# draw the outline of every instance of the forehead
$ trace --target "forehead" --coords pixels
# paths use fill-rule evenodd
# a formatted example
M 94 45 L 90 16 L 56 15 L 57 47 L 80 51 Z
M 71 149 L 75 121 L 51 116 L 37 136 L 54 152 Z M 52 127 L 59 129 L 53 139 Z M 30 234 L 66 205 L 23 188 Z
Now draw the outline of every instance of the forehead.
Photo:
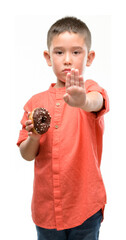
M 81 34 L 70 32 L 65 32 L 58 35 L 55 35 L 52 40 L 50 48 L 53 48 L 58 46 L 63 47 L 68 47 L 72 46 L 70 47 L 77 46 L 84 47 L 85 45 L 84 35 L 83 37 Z

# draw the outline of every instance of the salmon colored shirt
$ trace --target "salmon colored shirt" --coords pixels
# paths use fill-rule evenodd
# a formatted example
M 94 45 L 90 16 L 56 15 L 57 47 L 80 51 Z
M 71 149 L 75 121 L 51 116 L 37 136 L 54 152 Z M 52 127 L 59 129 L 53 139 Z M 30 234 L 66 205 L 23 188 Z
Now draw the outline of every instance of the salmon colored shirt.
M 47 109 L 51 116 L 51 125 L 47 133 L 42 135 L 40 141 L 40 145 L 38 154 L 35 159 L 34 165 L 35 169 L 34 176 L 34 182 L 32 204 L 32 215 L 34 223 L 39 226 L 44 228 L 61 230 L 75 227 L 82 224 L 85 220 L 102 208 L 103 210 L 106 203 L 106 193 L 101 174 L 100 169 L 102 150 L 102 144 L 104 128 L 104 121 L 103 116 L 109 109 L 108 97 L 105 90 L 92 80 L 87 80 L 85 83 L 86 92 L 96 91 L 101 93 L 105 101 L 104 108 L 97 113 L 89 113 L 79 108 L 69 106 L 63 99 L 63 95 L 65 94 L 65 87 L 61 88 L 54 88 L 55 84 L 51 84 L 50 88 L 46 91 L 35 95 L 28 101 L 24 107 L 25 112 L 21 121 L 22 129 L 19 135 L 17 146 L 28 137 L 27 131 L 25 129 L 25 122 L 28 116 L 28 112 L 30 112 L 37 107 L 43 107 Z

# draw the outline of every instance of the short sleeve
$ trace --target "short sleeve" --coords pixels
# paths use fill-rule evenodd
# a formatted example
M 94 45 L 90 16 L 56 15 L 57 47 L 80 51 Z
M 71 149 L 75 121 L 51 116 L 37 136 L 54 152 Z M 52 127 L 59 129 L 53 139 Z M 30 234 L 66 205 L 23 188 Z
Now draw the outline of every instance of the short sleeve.
M 22 142 L 27 139 L 28 135 L 28 133 L 25 128 L 26 127 L 25 124 L 26 120 L 28 120 L 28 112 L 31 112 L 32 110 L 32 98 L 25 104 L 24 108 L 24 112 L 21 122 L 22 128 L 19 133 L 19 137 L 17 143 L 18 146 L 20 146 L 21 142 Z
M 106 90 L 98 85 L 99 84 L 92 80 L 87 80 L 85 83 L 85 85 L 86 93 L 93 92 L 91 91 L 96 91 L 102 94 L 104 101 L 104 107 L 98 112 L 97 112 L 96 116 L 97 114 L 97 118 L 103 115 L 109 111 L 109 100 Z

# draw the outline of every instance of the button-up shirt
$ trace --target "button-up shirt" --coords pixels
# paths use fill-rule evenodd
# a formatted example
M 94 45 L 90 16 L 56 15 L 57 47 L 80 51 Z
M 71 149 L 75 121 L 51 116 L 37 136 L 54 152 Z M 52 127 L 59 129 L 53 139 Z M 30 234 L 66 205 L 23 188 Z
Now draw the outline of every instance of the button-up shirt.
M 61 230 L 75 227 L 83 223 L 88 218 L 94 214 L 100 209 L 104 209 L 106 202 L 106 193 L 100 169 L 101 158 L 102 154 L 102 144 L 104 128 L 104 115 L 109 109 L 108 99 L 106 91 L 95 82 L 92 80 L 86 80 L 85 85 L 86 93 L 93 91 L 96 91 L 101 93 L 104 99 L 104 108 L 97 113 L 87 112 L 79 108 L 69 106 L 62 98 L 66 91 L 65 87 L 61 88 L 54 88 L 55 84 L 51 84 L 50 88 L 46 91 L 35 95 L 28 101 L 24 107 L 24 114 L 21 121 L 22 127 L 17 144 L 18 145 L 28 137 L 28 133 L 25 129 L 25 123 L 28 118 L 28 112 L 29 112 L 38 107 L 46 108 L 49 112 L 51 116 L 51 124 L 49 130 L 41 136 L 39 151 L 35 159 L 34 165 L 35 169 L 34 174 L 34 182 L 32 204 L 32 215 L 34 223 L 39 226 L 44 228 Z

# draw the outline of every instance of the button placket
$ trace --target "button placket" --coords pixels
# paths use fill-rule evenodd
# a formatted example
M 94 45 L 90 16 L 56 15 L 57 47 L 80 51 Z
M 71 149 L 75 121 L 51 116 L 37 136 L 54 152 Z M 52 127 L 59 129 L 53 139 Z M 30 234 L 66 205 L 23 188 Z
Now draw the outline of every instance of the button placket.
M 52 161 L 53 179 L 54 199 L 55 218 L 56 224 L 56 228 L 59 229 L 63 226 L 62 211 L 62 205 L 61 194 L 60 177 L 60 151 L 59 147 L 60 135 L 60 129 L 62 110 L 62 96 L 56 93 L 56 102 L 54 112 L 54 122 L 53 139 L 53 144 L 52 157 Z

